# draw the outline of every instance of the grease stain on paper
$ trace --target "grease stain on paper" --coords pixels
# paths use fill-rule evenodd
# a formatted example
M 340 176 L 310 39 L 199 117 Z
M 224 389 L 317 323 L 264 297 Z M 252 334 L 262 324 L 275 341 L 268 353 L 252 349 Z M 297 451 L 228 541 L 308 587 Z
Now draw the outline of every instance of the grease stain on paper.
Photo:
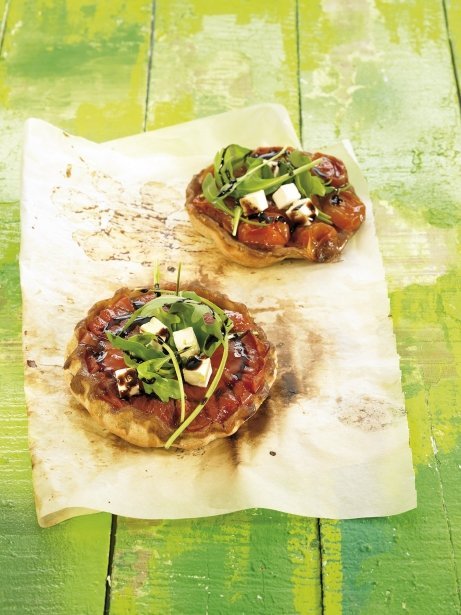
M 89 258 L 95 262 L 115 260 L 120 261 L 134 261 L 150 267 L 158 244 L 180 252 L 181 244 L 170 230 L 179 227 L 184 216 L 183 195 L 176 188 L 159 182 L 148 182 L 141 186 L 137 194 L 133 195 L 117 180 L 107 174 L 99 172 L 86 173 L 83 168 L 83 176 L 91 180 L 83 190 L 70 186 L 58 186 L 53 189 L 51 198 L 58 211 L 70 221 L 73 227 L 72 237 Z M 76 175 L 74 167 L 71 175 Z
M 379 431 L 394 424 L 396 415 L 401 416 L 405 416 L 405 407 L 397 408 L 384 399 L 365 395 L 359 398 L 348 399 L 338 398 L 338 420 L 349 426 L 358 428 L 365 431 Z

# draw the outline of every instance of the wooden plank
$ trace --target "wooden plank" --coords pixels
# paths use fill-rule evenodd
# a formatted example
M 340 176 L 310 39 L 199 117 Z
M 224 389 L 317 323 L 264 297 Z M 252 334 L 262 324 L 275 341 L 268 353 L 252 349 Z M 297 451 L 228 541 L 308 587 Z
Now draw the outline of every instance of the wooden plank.
M 459 506 L 460 424 L 456 414 L 460 399 L 459 278 L 459 243 L 456 230 L 461 214 L 458 196 L 461 180 L 453 170 L 460 167 L 461 131 L 443 12 L 440 3 L 357 0 L 348 3 L 300 1 L 300 32 L 307 32 L 310 23 L 317 24 L 301 41 L 301 64 L 303 139 L 307 147 L 333 142 L 342 137 L 350 137 L 370 183 L 375 206 L 380 242 L 391 292 L 392 312 L 400 354 L 416 472 L 419 501 L 418 510 L 392 518 L 321 523 L 325 613 L 369 613 L 374 612 L 457 613 L 460 607 L 459 566 L 461 520 Z
M 118 615 L 137 613 L 179 613 L 186 615 L 200 613 L 292 613 L 317 614 L 321 612 L 318 561 L 318 544 L 316 524 L 305 519 L 262 510 L 244 512 L 213 518 L 156 523 L 124 519 L 119 519 L 115 557 L 112 578 L 111 614 Z
M 231 4 L 226 2 L 218 3 L 211 0 L 158 0 L 156 9 L 154 51 L 150 85 L 148 128 L 156 128 L 260 102 L 278 102 L 286 106 L 296 125 L 298 120 L 298 102 L 295 12 L 293 3 L 254 1 L 237 0 Z
M 0 336 L 3 342 L 0 352 L 0 404 L 0 480 L 2 487 L 0 502 L 0 611 L 7 613 L 33 613 L 74 614 L 103 612 L 111 520 L 110 515 L 101 514 L 72 520 L 51 529 L 42 530 L 37 526 L 33 502 L 23 387 L 20 310 L 21 304 L 17 258 L 19 243 L 19 159 L 23 119 L 30 115 L 41 117 L 76 132 L 97 138 L 111 138 L 139 130 L 143 126 L 151 13 L 151 2 L 142 0 L 131 2 L 120 0 L 105 4 L 84 0 L 51 2 L 45 1 L 16 0 L 10 4 L 0 66 L 0 197 L 2 216 L 0 231 Z
M 0 473 L 2 488 L 0 503 L 0 602 L 5 613 L 77 613 L 101 610 L 104 600 L 104 582 L 106 573 L 110 523 L 109 515 L 99 515 L 89 519 L 79 519 L 45 531 L 38 528 L 34 509 L 29 456 L 27 450 L 27 425 L 23 387 L 23 373 L 21 357 L 21 303 L 17 263 L 19 208 L 17 203 L 3 203 L 2 207 L 2 224 L 0 228 L 1 261 L 0 278 L 0 336 L 3 341 L 0 353 L 0 396 L 2 400 L 0 414 Z M 83 560 L 86 564 L 85 569 L 80 568 Z
M 263 510 L 258 510 L 205 519 L 151 523 L 119 518 L 112 576 L 111 613 L 117 614 L 153 612 L 191 613 L 243 613 L 252 612 L 317 614 L 321 613 L 317 521 Z M 296 123 L 298 112 L 297 66 L 294 3 L 270 3 L 260 0 L 250 3 L 240 0 L 231 3 L 215 3 L 210 0 L 161 0 L 156 3 L 154 49 L 150 87 L 148 127 L 158 127 L 262 101 L 285 103 Z
M 147 74 L 152 8 L 152 0 L 118 0 L 109 3 L 92 0 L 59 0 L 55 2 L 28 0 L 17 0 L 10 5 L 3 51 L 3 60 L 0 64 L 0 123 L 4 136 L 0 166 L 0 177 L 3 181 L 2 198 L 9 201 L 16 200 L 19 189 L 18 174 L 11 171 L 19 167 L 24 119 L 31 116 L 38 117 L 57 124 L 73 133 L 101 141 L 142 131 L 144 123 Z
M 9 2 L 6 0 L 0 0 L 0 54 L 1 52 L 2 46 L 6 29 L 7 15 L 8 17 Z
M 453 69 L 456 74 L 459 100 L 461 105 L 461 5 L 458 0 L 444 0 L 446 12 L 447 23 L 451 49 L 453 60 Z

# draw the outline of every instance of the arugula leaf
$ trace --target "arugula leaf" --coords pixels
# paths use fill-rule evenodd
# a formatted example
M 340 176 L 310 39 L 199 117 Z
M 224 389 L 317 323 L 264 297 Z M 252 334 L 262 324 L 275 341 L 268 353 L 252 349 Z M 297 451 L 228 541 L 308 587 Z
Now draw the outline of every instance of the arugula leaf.
M 170 361 L 170 357 L 167 355 L 162 355 L 162 357 L 157 358 L 148 360 L 138 364 L 137 366 L 138 376 L 140 379 L 148 381 L 155 377 L 158 373 L 162 372 L 161 376 L 174 376 L 174 371 L 172 367 L 168 367 L 167 363 Z
M 237 144 L 231 144 L 217 153 L 214 160 L 214 175 L 216 184 L 219 189 L 230 182 L 235 178 L 235 172 L 243 166 L 247 157 L 251 152 L 251 150 Z
M 171 378 L 164 378 L 158 374 L 152 375 L 153 383 L 143 381 L 143 388 L 146 393 L 149 394 L 153 393 L 159 397 L 162 402 L 168 402 L 169 399 L 180 399 L 181 397 L 180 389 L 178 380 Z
M 222 322 L 227 332 L 231 330 L 233 326 L 232 322 L 222 309 L 217 306 L 217 305 L 206 299 L 198 296 L 195 292 L 191 291 L 182 291 L 181 296 L 195 301 L 198 303 L 202 303 L 211 308 L 214 313 L 218 315 Z
M 165 343 L 161 338 L 149 333 L 134 334 L 129 337 L 121 337 L 106 331 L 107 338 L 113 346 L 122 350 L 125 363 L 129 366 L 135 368 L 146 394 L 154 394 L 165 403 L 170 399 L 180 399 L 180 423 L 182 427 L 174 439 L 184 430 L 203 408 L 217 385 L 225 363 L 221 362 L 218 380 L 215 377 L 205 396 L 205 400 L 195 408 L 192 417 L 185 418 L 185 395 L 183 379 L 173 335 Z M 138 319 L 155 317 L 165 324 L 171 333 L 191 326 L 197 338 L 202 354 L 210 357 L 221 344 L 228 350 L 228 339 L 227 335 L 234 325 L 223 310 L 210 301 L 201 297 L 192 291 L 181 291 L 176 294 L 158 289 L 158 293 L 165 292 L 165 294 L 153 299 L 134 312 L 124 327 L 124 331 L 133 322 Z
M 220 194 L 220 188 L 217 184 L 215 178 L 210 172 L 205 177 L 202 183 L 202 192 L 205 197 L 210 203 L 214 204 L 216 208 L 230 215 L 234 215 L 233 214 L 232 210 L 224 203 L 223 198 L 219 196 Z
M 221 148 L 216 154 L 214 158 L 213 169 L 214 167 L 214 181 L 217 187 L 218 191 L 226 181 L 226 180 L 223 181 L 221 173 L 221 168 L 223 164 L 224 152 L 224 148 Z M 203 185 L 202 188 L 204 191 Z M 205 190 L 204 192 L 206 197 Z
M 262 158 L 252 157 L 248 157 L 246 163 L 247 172 L 251 170 L 256 169 L 255 174 L 263 179 L 269 179 L 273 178 L 272 168 L 269 164 L 263 163 Z
M 134 335 L 128 338 L 123 338 L 106 331 L 106 335 L 111 344 L 116 348 L 120 349 L 127 353 L 132 359 L 137 358 L 145 361 L 158 358 L 164 356 L 161 350 L 151 345 L 149 345 L 153 338 L 152 334 L 146 334 Z
M 174 303 L 182 298 L 177 295 L 163 295 L 152 300 L 148 302 L 140 308 L 135 311 L 131 316 L 125 323 L 122 330 L 126 330 L 131 324 L 135 319 L 142 318 L 153 317 L 157 308 Z
M 234 213 L 232 227 L 232 236 L 237 236 L 237 233 L 239 224 L 243 211 L 241 206 L 236 206 Z
M 324 196 L 326 193 L 326 185 L 318 176 L 314 176 L 307 170 L 295 176 L 295 183 L 302 196 L 306 197 L 310 197 L 314 194 L 320 196 Z M 310 159 L 309 157 L 298 150 L 294 150 L 288 154 L 289 163 L 290 162 L 296 170 L 297 169 L 309 163 Z
M 165 448 L 168 449 L 181 434 L 199 414 L 203 409 L 211 397 L 217 387 L 223 373 L 227 359 L 229 350 L 229 341 L 227 337 L 223 340 L 223 355 L 217 371 L 210 385 L 202 402 L 200 402 L 188 417 L 182 421 L 180 425 L 170 437 L 165 444 Z

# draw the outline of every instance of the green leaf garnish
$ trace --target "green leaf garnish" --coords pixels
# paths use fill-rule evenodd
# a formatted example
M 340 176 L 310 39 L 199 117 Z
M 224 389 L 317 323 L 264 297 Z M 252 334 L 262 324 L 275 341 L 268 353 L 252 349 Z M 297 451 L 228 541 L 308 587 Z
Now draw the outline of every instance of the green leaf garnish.
M 178 265 L 177 271 L 176 288 L 176 293 L 178 296 L 180 283 L 181 268 L 182 266 L 181 261 Z
M 181 371 L 178 362 L 172 349 L 168 345 L 167 343 L 163 343 L 162 348 L 167 351 L 172 361 L 175 372 L 180 395 L 180 402 L 181 406 L 180 411 L 180 418 L 181 424 L 184 420 L 185 416 L 185 395 L 183 381 Z
M 156 316 L 156 311 L 164 306 L 172 304 L 181 299 L 178 295 L 162 295 L 148 302 L 143 306 L 135 311 L 125 323 L 123 327 L 123 331 L 126 331 L 131 324 L 136 320 L 140 318 L 144 318 Z M 156 292 L 161 292 L 159 288 Z M 164 321 L 160 317 L 159 320 Z
M 125 338 L 117 336 L 107 331 L 106 335 L 111 344 L 116 348 L 123 350 L 131 360 L 131 362 L 138 360 L 140 362 L 163 357 L 163 353 L 150 344 L 153 339 L 152 334 L 142 334 L 134 335 L 129 338 Z
M 240 219 L 243 211 L 241 206 L 236 206 L 233 217 L 232 236 L 236 236 Z
M 155 260 L 154 263 L 153 280 L 154 284 L 154 288 L 157 289 L 159 288 L 160 276 L 160 271 L 159 264 L 157 260 Z
M 303 198 L 309 198 L 315 195 L 322 197 L 336 189 L 316 175 L 311 174 L 311 169 L 318 165 L 322 159 L 311 160 L 308 155 L 298 149 L 287 152 L 285 147 L 269 159 L 251 155 L 251 150 L 238 145 L 232 144 L 216 153 L 214 164 L 214 174 L 208 173 L 204 179 L 202 186 L 202 191 L 206 199 L 219 210 L 232 217 L 232 236 L 236 236 L 238 228 L 240 222 L 258 226 L 265 226 L 268 222 L 258 221 L 244 216 L 240 206 L 237 201 L 244 196 L 262 189 L 267 196 L 276 191 L 281 185 L 294 181 Z M 331 225 L 331 218 L 317 209 L 317 219 Z M 271 164 L 277 161 L 279 168 L 279 175 L 274 177 Z M 234 208 L 225 202 L 226 197 L 232 197 L 235 203 Z M 242 167 L 246 169 L 245 173 L 241 174 Z
M 173 442 L 201 411 L 220 380 L 215 378 L 205 394 L 204 402 L 195 409 L 192 415 L 185 419 L 186 396 L 180 362 L 181 358 L 174 343 L 173 332 L 189 327 L 193 327 L 200 349 L 200 354 L 210 358 L 219 346 L 228 347 L 228 335 L 233 326 L 232 322 L 223 310 L 212 302 L 201 297 L 192 291 L 179 291 L 179 267 L 176 288 L 176 293 L 159 288 L 158 273 L 154 277 L 158 296 L 148 302 L 133 313 L 123 326 L 121 336 L 106 331 L 107 338 L 114 347 L 123 351 L 124 360 L 127 366 L 135 368 L 145 394 L 154 394 L 163 402 L 173 399 L 180 399 L 180 427 L 185 425 L 169 444 Z M 167 340 L 151 333 L 141 332 L 125 337 L 130 326 L 138 320 L 143 321 L 154 317 L 162 322 L 170 334 Z M 224 368 L 225 361 L 221 370 L 221 375 Z
M 252 150 L 236 144 L 232 144 L 217 152 L 214 161 L 214 175 L 217 187 L 220 189 L 225 185 L 231 182 L 235 177 L 234 172 L 244 165 L 246 159 Z
M 332 218 L 327 214 L 321 211 L 319 208 L 315 207 L 315 214 L 316 220 L 320 221 L 330 225 L 333 225 Z
M 208 173 L 205 177 L 202 183 L 202 190 L 203 194 L 207 200 L 211 203 L 218 209 L 232 216 L 233 214 L 232 210 L 224 203 L 223 199 L 220 195 L 220 189 L 217 185 L 215 179 L 211 173 Z
M 165 444 L 166 449 L 170 448 L 174 442 L 201 412 L 213 394 L 219 382 L 224 370 L 228 355 L 229 347 L 229 341 L 227 337 L 225 337 L 223 343 L 223 355 L 218 369 L 212 382 L 209 387 L 203 400 L 196 407 L 193 411 L 180 425 L 170 437 Z
M 171 378 L 162 377 L 159 373 L 152 376 L 152 383 L 143 381 L 143 388 L 145 393 L 150 394 L 155 394 L 161 401 L 165 403 L 169 401 L 169 399 L 180 399 L 181 397 L 179 386 L 179 381 Z

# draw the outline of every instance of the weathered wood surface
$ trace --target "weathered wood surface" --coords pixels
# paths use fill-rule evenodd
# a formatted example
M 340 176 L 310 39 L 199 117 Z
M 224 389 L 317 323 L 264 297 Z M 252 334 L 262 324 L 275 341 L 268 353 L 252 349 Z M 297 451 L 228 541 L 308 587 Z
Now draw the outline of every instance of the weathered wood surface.
M 20 313 L 21 308 L 17 259 L 19 243 L 19 188 L 20 154 L 23 120 L 30 116 L 37 116 L 65 127 L 70 131 L 101 140 L 141 131 L 143 127 L 150 39 L 151 1 L 115 1 L 100 3 L 77 1 L 61 2 L 7 0 L 6 26 L 0 63 L 0 197 L 1 209 L 0 332 L 2 347 L 0 355 L 1 422 L 0 441 L 1 457 L 0 528 L 0 613 L 102 614 L 104 608 L 111 521 L 110 515 L 102 514 L 74 520 L 45 532 L 37 527 L 34 511 L 29 459 L 27 453 L 27 428 L 24 405 Z
M 455 73 L 461 71 L 461 5 L 455 0 L 440 2 L 384 0 L 300 0 L 296 2 L 181 0 L 116 0 L 112 2 L 91 0 L 0 0 L 0 198 L 2 216 L 0 224 L 0 385 L 2 401 L 0 443 L 0 612 L 71 614 L 104 612 L 121 613 L 381 613 L 460 613 L 461 515 L 459 503 L 461 362 L 459 317 L 461 305 L 459 254 L 461 127 Z M 20 298 L 17 258 L 19 242 L 19 163 L 23 120 L 32 114 L 99 141 L 262 101 L 284 103 L 307 146 L 319 146 L 348 136 L 370 181 L 389 286 L 409 418 L 419 500 L 418 510 L 391 518 L 339 522 L 308 519 L 267 511 L 248 511 L 211 519 L 153 522 L 118 518 L 113 555 L 110 559 L 111 518 L 102 514 L 67 522 L 46 531 L 36 526 L 31 487 L 22 378 Z M 111 566 L 111 587 L 106 597 L 105 576 Z
M 461 510 L 459 504 L 459 465 L 461 458 L 458 417 L 460 403 L 459 372 L 460 365 L 459 324 L 459 251 L 461 134 L 454 76 L 442 5 L 435 3 L 362 2 L 352 3 L 314 3 L 307 0 L 301 3 L 301 31 L 313 22 L 317 25 L 301 47 L 301 90 L 303 141 L 318 144 L 346 136 L 351 139 L 368 180 L 376 209 L 379 236 L 390 288 L 393 320 L 398 342 L 417 478 L 419 510 L 388 519 L 329 522 L 321 521 L 325 590 L 327 612 L 335 613 L 333 605 L 341 604 L 345 613 L 397 612 L 432 613 L 457 613 L 460 607 Z M 456 32 L 460 24 L 449 20 Z

